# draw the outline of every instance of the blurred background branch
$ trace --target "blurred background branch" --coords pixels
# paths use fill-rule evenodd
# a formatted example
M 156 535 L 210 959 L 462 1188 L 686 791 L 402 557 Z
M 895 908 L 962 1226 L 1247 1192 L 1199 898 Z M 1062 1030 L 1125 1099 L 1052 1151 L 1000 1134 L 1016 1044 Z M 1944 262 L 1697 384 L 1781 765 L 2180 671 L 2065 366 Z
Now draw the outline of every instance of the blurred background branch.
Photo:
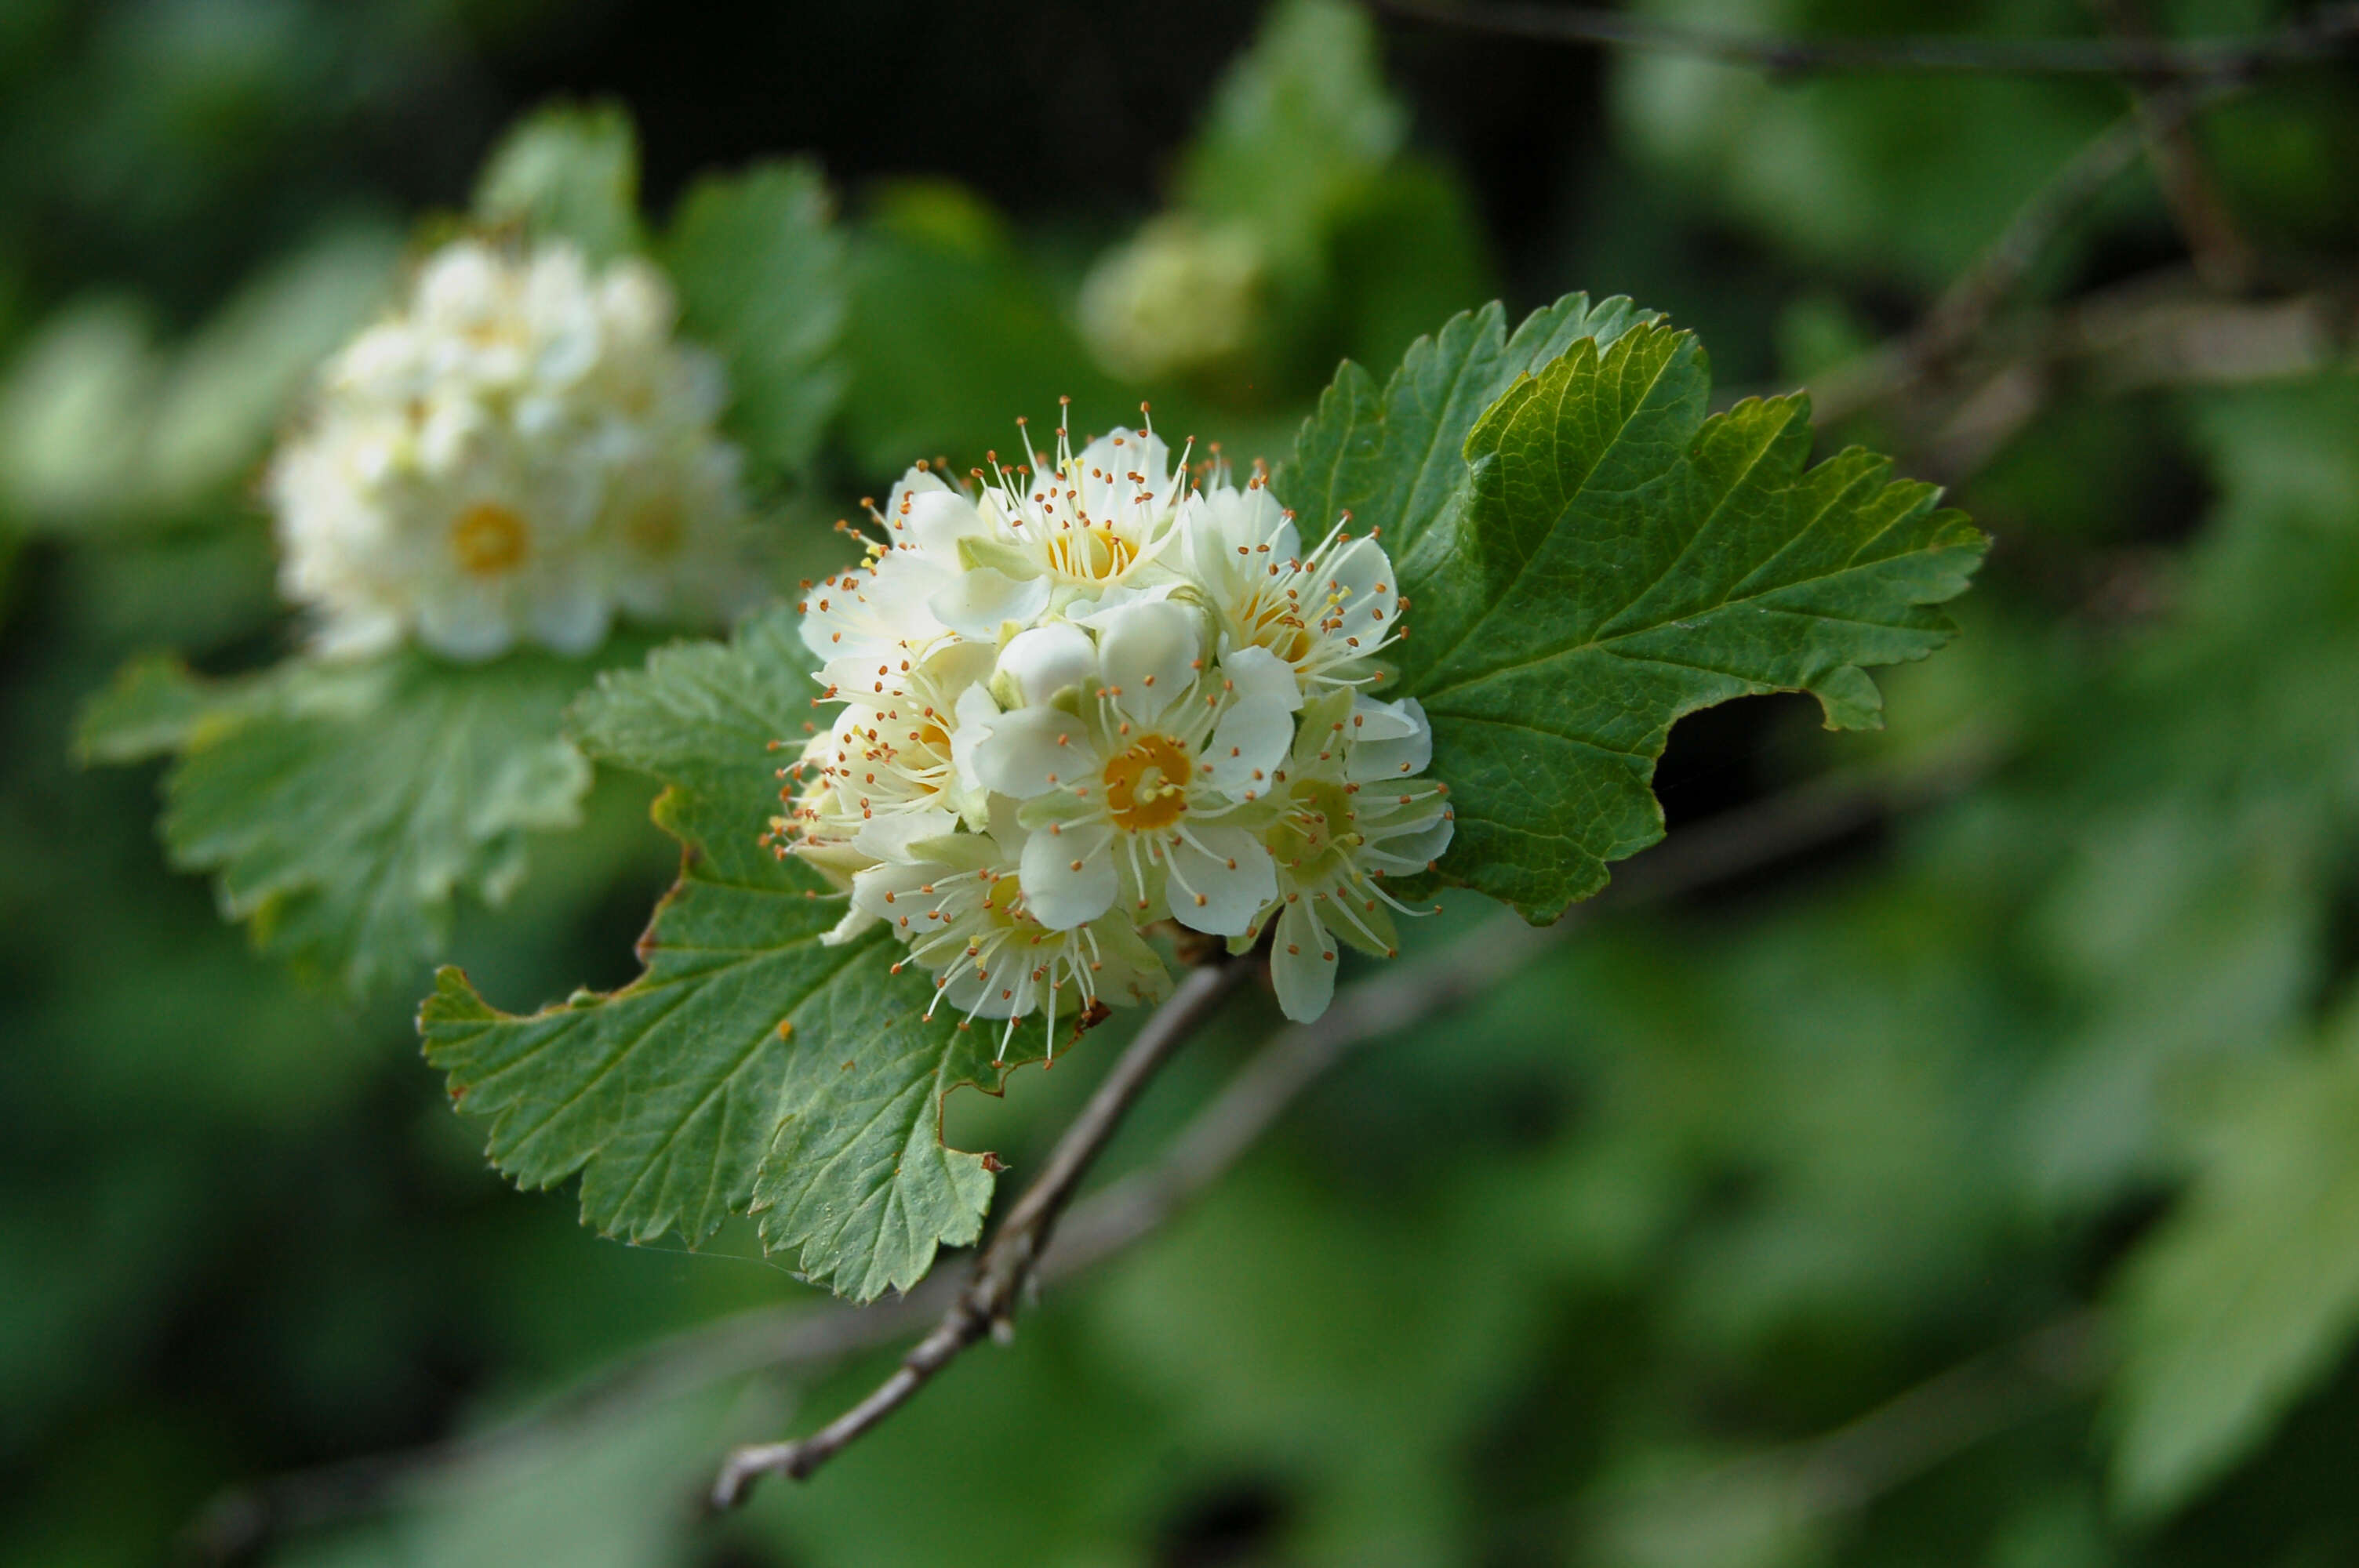
M 1407 19 L 1553 43 L 1593 45 L 1685 55 L 1785 74 L 1850 71 L 2103 76 L 2211 84 L 2245 81 L 2266 72 L 2337 59 L 2359 43 L 2359 6 L 2329 5 L 2272 34 L 2193 42 L 2129 35 L 2103 39 L 2061 38 L 1773 37 L 1714 30 L 1628 11 L 1500 0 L 1373 0 L 1379 10 Z

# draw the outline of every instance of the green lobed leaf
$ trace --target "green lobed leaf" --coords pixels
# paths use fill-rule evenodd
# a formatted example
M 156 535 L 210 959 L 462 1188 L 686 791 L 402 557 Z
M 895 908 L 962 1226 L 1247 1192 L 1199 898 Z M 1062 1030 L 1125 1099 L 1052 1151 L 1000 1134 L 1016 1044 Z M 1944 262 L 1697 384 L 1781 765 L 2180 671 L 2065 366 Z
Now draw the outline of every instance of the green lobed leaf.
M 663 254 L 681 296 L 684 332 L 723 354 L 731 373 L 731 425 L 755 455 L 781 469 L 796 472 L 807 468 L 843 389 L 843 373 L 832 356 L 846 314 L 842 242 L 831 227 L 833 201 L 817 168 L 805 162 L 766 164 L 736 177 L 706 178 L 690 191 L 674 220 Z
M 2299 1397 L 2339 1361 L 2359 1325 L 2359 1021 L 2347 1019 L 2326 1050 L 2243 1078 L 2228 1104 L 2216 1110 L 2195 1189 L 2129 1261 L 2118 1297 L 2122 1360 L 2112 1384 L 2114 1492 L 2131 1513 L 2151 1517 L 2183 1503 L 2258 1445 Z
M 261 949 L 325 972 L 354 993 L 402 979 L 442 947 L 458 892 L 497 903 L 523 873 L 526 832 L 574 826 L 591 774 L 587 762 L 561 732 L 561 714 L 595 666 L 538 654 L 518 654 L 485 665 L 456 665 L 409 651 L 348 665 L 293 659 L 260 675 L 219 682 L 198 677 L 168 658 L 135 662 L 84 712 L 78 744 L 86 762 L 123 762 L 176 752 L 165 782 L 164 838 L 176 866 L 213 872 L 224 916 L 251 920 Z
M 1394 691 L 1421 698 L 1434 729 L 1433 773 L 1451 784 L 1458 829 L 1445 873 L 1545 921 L 1604 884 L 1606 865 L 1660 838 L 1663 820 L 1650 782 L 1671 724 L 1682 715 L 1739 696 L 1801 689 L 1819 697 L 1830 728 L 1874 727 L 1881 700 L 1864 666 L 1923 657 L 1952 633 L 1935 606 L 1962 590 L 1987 542 L 1927 485 L 1892 481 L 1887 460 L 1854 448 L 1812 469 L 1806 399 L 1751 400 L 1707 419 L 1708 372 L 1696 341 L 1615 300 L 1595 308 L 1576 295 L 1533 317 L 1509 340 L 1495 306 L 1417 345 L 1385 390 L 1347 364 L 1299 438 L 1279 493 L 1315 524 L 1350 509 L 1356 527 L 1381 528 L 1412 608 Z
M 637 211 L 639 164 L 636 137 L 627 112 L 614 103 L 574 105 L 559 103 L 536 111 L 513 126 L 489 157 L 478 180 L 473 205 L 474 216 L 490 224 L 517 224 L 537 236 L 571 238 L 596 264 L 641 247 L 643 237 Z
M 1585 294 L 1572 294 L 1527 318 L 1510 337 L 1505 330 L 1505 308 L 1496 302 L 1452 317 L 1439 332 L 1413 341 L 1397 369 L 1381 387 L 1362 365 L 1346 361 L 1297 438 L 1293 457 L 1276 475 L 1277 494 L 1320 531 L 1348 511 L 1354 531 L 1377 532 L 1397 563 L 1408 561 L 1433 526 L 1463 503 L 1471 485 L 1462 449 L 1479 417 L 1521 377 L 1560 356 L 1583 337 L 1606 346 L 1633 325 L 1655 319 L 1620 297 L 1593 306 Z
M 766 1248 L 798 1250 L 803 1273 L 858 1301 L 917 1283 L 940 1247 L 976 1238 L 994 1183 L 986 1156 L 947 1149 L 939 1131 L 941 1098 L 962 1082 L 996 1089 L 993 1032 L 919 1018 L 929 994 L 920 975 L 891 976 L 897 946 L 882 929 L 837 947 L 821 942 L 843 908 L 799 862 L 778 860 L 759 838 L 777 805 L 775 740 L 802 737 L 813 718 L 811 663 L 799 641 L 790 610 L 749 622 L 730 644 L 684 644 L 657 652 L 643 671 L 608 676 L 576 710 L 581 741 L 594 755 L 651 774 L 667 784 L 655 816 L 684 846 L 682 874 L 640 946 L 647 971 L 628 986 L 520 1016 L 495 1011 L 455 969 L 443 970 L 419 1017 L 427 1051 L 464 1113 L 490 1119 L 490 1155 L 519 1184 L 544 1188 L 580 1172 L 583 1223 L 636 1242 L 675 1230 L 695 1244 L 734 1213 L 758 1213 Z

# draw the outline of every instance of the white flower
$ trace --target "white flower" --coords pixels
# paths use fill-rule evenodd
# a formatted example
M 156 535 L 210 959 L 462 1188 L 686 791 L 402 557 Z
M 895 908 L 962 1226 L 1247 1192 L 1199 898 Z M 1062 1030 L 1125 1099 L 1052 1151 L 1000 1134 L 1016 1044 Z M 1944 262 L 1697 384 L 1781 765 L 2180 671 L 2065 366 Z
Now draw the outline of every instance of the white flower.
M 779 854 L 795 853 L 842 888 L 849 889 L 858 872 L 884 861 L 910 861 L 913 844 L 951 833 L 970 811 L 980 816 L 983 804 L 974 791 L 962 785 L 954 763 L 951 736 L 958 699 L 991 667 L 989 651 L 958 644 L 940 652 L 899 693 L 846 704 L 829 730 L 813 737 L 797 762 L 780 773 L 791 782 L 781 795 L 788 811 L 772 819 L 770 842 Z M 873 924 L 856 902 L 851 913 L 825 939 L 832 944 L 843 942 Z
M 1281 509 L 1258 471 L 1239 490 L 1221 475 L 1209 489 L 1189 495 L 1182 512 L 1190 578 L 1214 614 L 1222 658 L 1245 646 L 1266 649 L 1293 667 L 1306 697 L 1326 687 L 1373 685 L 1382 675 L 1370 661 L 1399 636 L 1401 610 L 1391 562 L 1373 535 L 1354 536 L 1346 532 L 1349 515 L 1338 520 L 1320 546 L 1305 557 L 1292 514 Z
M 1118 430 L 1073 452 L 1060 429 L 1055 462 L 975 471 L 971 492 L 921 463 L 893 488 L 861 566 L 807 588 L 800 632 L 821 663 L 822 698 L 845 705 L 830 729 L 803 746 L 769 841 L 813 867 L 850 900 L 830 943 L 886 925 L 934 980 L 937 1000 L 973 1018 L 1015 1021 L 1160 997 L 1169 979 L 1142 933 L 1165 920 L 1245 949 L 1267 934 L 1280 1003 L 1292 1018 L 1316 1018 L 1331 998 L 1339 939 L 1386 955 L 1397 944 L 1382 877 L 1424 871 L 1448 847 L 1452 826 L 1442 786 L 1422 776 L 1432 741 L 1421 708 L 1370 697 L 1404 608 L 1385 550 L 1337 525 L 1309 553 L 1259 472 L 1241 489 L 1218 475 L 1201 493 L 1153 433 Z
M 709 624 L 745 600 L 738 453 L 712 430 L 725 394 L 717 363 L 670 339 L 674 308 L 669 285 L 645 262 L 620 260 L 594 276 L 577 251 L 560 243 L 518 254 L 470 240 L 449 244 L 422 265 L 403 313 L 364 331 L 327 365 L 308 426 L 277 456 L 267 481 L 283 552 L 282 587 L 317 615 L 319 643 L 332 653 L 373 651 L 409 636 L 451 657 L 479 660 L 524 641 L 580 654 L 602 642 L 615 614 Z
M 1169 991 L 1169 972 L 1127 918 L 1118 914 L 1058 929 L 1038 919 L 1019 868 L 992 834 L 962 833 L 923 841 L 910 859 L 878 865 L 853 877 L 852 900 L 861 915 L 887 924 L 909 947 L 908 959 L 935 973 L 936 996 L 924 1015 L 929 1019 L 943 1001 L 966 1016 L 1008 1021 L 999 1046 L 1003 1054 L 1018 1020 L 1038 1010 L 1051 1031 L 1060 1012 L 1089 1010 L 1104 998 L 1134 1003 L 1158 1001 Z
M 1448 849 L 1454 825 L 1444 784 L 1419 776 L 1430 759 L 1431 735 L 1422 707 L 1413 700 L 1383 703 L 1339 691 L 1308 706 L 1287 767 L 1278 820 L 1264 837 L 1277 866 L 1277 895 L 1254 918 L 1245 939 L 1256 938 L 1275 922 L 1270 969 L 1283 1012 L 1303 1022 L 1322 1014 L 1332 996 L 1337 962 L 1336 937 L 1377 957 L 1393 957 L 1398 943 L 1388 909 L 1413 914 L 1376 884 L 1384 877 L 1426 871 Z
M 1161 559 L 1175 537 L 1187 472 L 1156 435 L 1120 427 L 1072 452 L 1068 432 L 1060 427 L 1052 467 L 1027 449 L 1027 461 L 1004 469 L 991 454 L 992 471 L 971 498 L 921 463 L 905 475 L 875 519 L 880 530 L 862 567 L 816 584 L 803 601 L 802 638 L 823 663 L 822 680 L 845 697 L 891 693 L 936 646 L 953 638 L 991 643 L 1052 613 L 1068 619 L 1168 590 L 1180 579 Z
M 973 772 L 987 789 L 1024 803 L 1017 817 L 1031 832 L 1024 846 L 1022 870 L 1035 915 L 1054 928 L 1093 921 L 1122 901 L 1144 920 L 1166 913 L 1190 929 L 1220 935 L 1238 935 L 1276 891 L 1274 867 L 1255 831 L 1251 805 L 1270 790 L 1293 738 L 1294 682 L 1272 656 L 1255 649 L 1204 675 L 1199 612 L 1173 600 L 1121 605 L 1095 615 L 1098 685 L 1071 707 L 1027 707 L 993 719 L 974 752 Z

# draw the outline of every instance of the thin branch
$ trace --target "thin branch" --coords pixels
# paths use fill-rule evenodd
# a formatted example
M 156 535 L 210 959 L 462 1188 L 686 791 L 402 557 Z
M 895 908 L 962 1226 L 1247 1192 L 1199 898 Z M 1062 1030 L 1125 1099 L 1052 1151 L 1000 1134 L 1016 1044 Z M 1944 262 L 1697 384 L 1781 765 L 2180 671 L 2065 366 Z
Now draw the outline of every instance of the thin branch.
M 1495 918 L 1440 957 L 1402 966 L 1351 988 L 1317 1021 L 1287 1028 L 1177 1140 L 1164 1162 L 1109 1193 L 1093 1217 L 1096 1233 L 1082 1237 L 1086 1261 L 1119 1249 L 1158 1227 L 1182 1200 L 1210 1183 L 1259 1138 L 1294 1099 L 1355 1044 L 1394 1033 L 1479 996 L 1510 976 L 1579 923 L 1570 913 L 1549 927 L 1534 927 L 1511 914 Z M 711 1494 L 715 1508 L 734 1507 L 756 1477 L 771 1473 L 803 1478 L 894 1411 L 987 1330 L 1001 1331 L 1047 1243 L 1049 1227 L 1145 1081 L 1210 1005 L 1158 1032 L 1168 1014 L 1186 1012 L 1184 986 L 1123 1058 L 976 1264 L 973 1281 L 899 1368 L 853 1409 L 808 1439 L 739 1448 L 725 1463 Z M 1633 865 L 1614 903 L 1661 902 L 1713 880 L 1738 877 L 1869 825 L 1897 799 L 1948 792 L 1961 773 L 1982 772 L 1991 749 L 1987 737 L 1972 733 L 1931 771 L 1894 783 L 1838 774 L 1666 843 L 1664 851 Z
M 2219 292 L 2234 295 L 2251 285 L 2260 272 L 2257 254 L 2240 231 L 2197 140 L 2188 116 L 2163 114 L 2144 83 L 2132 84 L 2147 135 L 2147 157 L 2167 205 L 2203 282 Z M 2147 0 L 2090 0 L 2091 5 L 2115 37 L 2149 46 L 2160 38 Z
M 985 1333 L 1004 1337 L 1064 1208 L 1136 1100 L 1167 1059 L 1208 1020 L 1251 967 L 1234 960 L 1194 968 L 1145 1024 L 1056 1146 L 1045 1170 L 1017 1202 L 977 1259 L 969 1281 L 936 1325 L 886 1381 L 852 1409 L 808 1438 L 740 1447 L 727 1458 L 710 1495 L 712 1507 L 725 1510 L 740 1504 L 756 1480 L 772 1473 L 802 1479 L 891 1414 Z
M 1962 37 L 1789 38 L 1725 32 L 1621 11 L 1506 0 L 1371 0 L 1375 9 L 1407 19 L 1545 42 L 1588 45 L 1696 57 L 1781 73 L 1854 71 L 2116 77 L 2158 82 L 2220 83 L 2248 81 L 2266 72 L 2338 58 L 2359 42 L 2359 5 L 2333 4 L 2274 34 L 2172 42 L 2150 38 L 2018 39 Z
M 2085 144 L 2017 209 L 2008 222 L 1911 330 L 1821 378 L 1810 390 L 1814 413 L 1822 420 L 1836 421 L 1913 387 L 1949 362 L 1984 333 L 1995 311 L 2018 287 L 2058 237 L 2138 159 L 2147 146 L 2147 120 L 2135 112 L 2125 114 Z M 2192 106 L 2191 95 L 2174 92 L 2159 101 L 2156 113 L 2182 118 Z
M 1645 1535 L 1650 1520 L 1681 1520 L 1719 1512 L 1728 1498 L 1783 1498 L 1779 1518 L 1798 1526 L 1852 1515 L 1979 1444 L 2068 1405 L 2094 1389 L 2108 1364 L 2103 1321 L 2094 1309 L 2082 1309 L 1947 1368 L 1827 1433 L 1756 1453 L 1664 1485 L 1615 1521 L 1614 1536 Z
M 2065 387 L 2078 385 L 2108 395 L 2157 386 L 2230 384 L 2313 373 L 2345 362 L 2359 339 L 2359 284 L 2349 282 L 2264 302 L 2223 298 L 2180 266 L 2135 278 L 2020 321 L 1947 370 L 1939 397 L 1924 382 L 1903 387 L 1880 351 L 1813 384 L 1813 405 L 1829 424 L 1874 407 L 1908 428 L 1900 434 L 1918 470 L 1947 483 L 1975 472 L 2031 421 Z M 1914 395 L 1904 408 L 1890 401 L 1905 390 Z
M 1342 989 L 1320 1021 L 1280 1030 L 1180 1131 L 1156 1160 L 1072 1207 L 1036 1267 L 1043 1284 L 1077 1277 L 1150 1235 L 1190 1200 L 1219 1180 L 1312 1086 L 1359 1046 L 1425 1022 L 1504 979 L 1603 910 L 1650 906 L 1741 879 L 1962 791 L 1985 772 L 2002 749 L 1990 736 L 1973 731 L 1905 771 L 1837 773 L 1685 828 L 1622 868 L 1606 893 L 1543 928 L 1503 914 L 1446 947 Z M 559 1424 L 653 1406 L 756 1371 L 821 1367 L 903 1338 L 952 1310 L 968 1283 L 946 1268 L 904 1297 L 864 1306 L 758 1307 L 674 1336 L 617 1363 L 529 1412 L 478 1432 L 405 1452 L 366 1455 L 284 1476 L 222 1496 L 191 1528 L 192 1544 L 203 1561 L 225 1562 L 248 1554 L 269 1539 L 371 1509 L 411 1481 L 496 1456 Z

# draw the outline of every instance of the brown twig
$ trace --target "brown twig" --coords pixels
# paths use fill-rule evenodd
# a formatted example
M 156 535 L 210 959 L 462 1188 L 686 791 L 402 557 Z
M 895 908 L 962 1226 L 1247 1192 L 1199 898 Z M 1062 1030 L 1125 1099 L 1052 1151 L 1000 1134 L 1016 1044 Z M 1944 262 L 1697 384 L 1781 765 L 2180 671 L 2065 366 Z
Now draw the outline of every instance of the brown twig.
M 1951 37 L 1804 38 L 1723 32 L 1621 11 L 1510 0 L 1371 0 L 1375 9 L 1408 19 L 1540 41 L 1679 54 L 1786 74 L 1849 71 L 2117 77 L 2159 82 L 2219 83 L 2248 81 L 2265 72 L 2337 58 L 2359 42 L 2359 6 L 2333 4 L 2274 34 L 2177 42 L 2147 38 L 2022 39 Z
M 1250 966 L 1223 960 L 1190 969 L 1170 998 L 1148 1019 L 1056 1146 L 1043 1173 L 1025 1192 L 975 1261 L 971 1277 L 933 1330 L 904 1358 L 900 1367 L 864 1400 L 810 1437 L 788 1442 L 743 1446 L 730 1454 L 712 1489 L 711 1504 L 721 1510 L 738 1506 L 757 1478 L 775 1473 L 802 1479 L 891 1414 L 958 1356 L 987 1333 L 1004 1338 L 1065 1206 L 1131 1107 L 1164 1063 L 1216 1010 Z
M 2249 287 L 2259 273 L 2258 255 L 2239 230 L 2186 116 L 2172 117 L 2158 113 L 2153 92 L 2144 81 L 2131 83 L 2147 132 L 2147 153 L 2167 205 L 2187 245 L 2199 275 L 2207 286 L 2226 295 Z M 2147 0 L 2090 0 L 2091 6 L 2116 38 L 2149 46 L 2160 38 Z

